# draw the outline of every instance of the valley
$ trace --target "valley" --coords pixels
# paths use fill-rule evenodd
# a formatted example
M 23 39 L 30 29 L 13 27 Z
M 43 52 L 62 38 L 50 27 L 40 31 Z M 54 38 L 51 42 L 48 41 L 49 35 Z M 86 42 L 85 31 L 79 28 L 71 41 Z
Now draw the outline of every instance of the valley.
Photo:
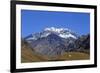
M 37 54 L 34 52 L 33 54 L 31 49 L 24 48 L 26 49 L 22 49 L 21 61 L 22 63 L 26 63 L 29 62 L 27 63 L 32 62 L 39 62 L 52 61 L 65 61 L 78 60 L 89 60 L 90 57 L 89 54 L 85 53 L 77 52 L 66 52 L 63 54 L 56 57 L 50 57 L 52 58 L 42 55 Z

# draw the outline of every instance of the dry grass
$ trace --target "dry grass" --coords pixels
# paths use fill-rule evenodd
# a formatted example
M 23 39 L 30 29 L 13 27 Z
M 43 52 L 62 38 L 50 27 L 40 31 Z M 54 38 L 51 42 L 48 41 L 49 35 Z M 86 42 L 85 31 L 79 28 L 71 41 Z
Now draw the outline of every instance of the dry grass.
M 37 62 L 50 61 L 58 61 L 71 60 L 85 60 L 90 58 L 89 54 L 81 52 L 66 52 L 61 55 L 54 57 L 49 57 L 44 55 L 38 54 L 31 49 L 27 44 L 25 44 L 27 45 L 23 44 L 21 50 L 21 63 L 33 62 Z
M 50 59 L 46 56 L 40 55 L 34 52 L 29 48 L 22 48 L 21 51 L 21 61 L 22 63 L 27 62 L 35 62 L 46 61 Z
M 78 52 L 67 52 L 65 53 L 60 56 L 58 56 L 58 59 L 63 60 L 86 60 L 90 58 L 89 54 Z
M 48 61 L 58 61 L 71 60 L 84 60 L 89 59 L 90 55 L 89 57 L 89 54 L 78 52 L 67 52 L 63 54 L 56 57 L 52 58 L 42 55 L 40 55 L 34 52 L 29 48 L 22 48 L 21 53 L 21 62 L 24 63 L 31 62 L 35 62 Z

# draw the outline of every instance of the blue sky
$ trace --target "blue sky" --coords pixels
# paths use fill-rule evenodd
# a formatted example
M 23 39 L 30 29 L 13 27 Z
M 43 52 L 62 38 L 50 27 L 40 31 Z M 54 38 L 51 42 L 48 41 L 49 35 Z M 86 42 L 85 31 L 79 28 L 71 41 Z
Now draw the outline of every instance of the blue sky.
M 90 32 L 90 14 L 88 13 L 68 12 L 60 12 L 44 11 L 28 10 L 21 10 L 21 31 L 22 37 L 25 37 L 31 34 L 32 33 L 34 33 L 41 32 L 44 28 L 49 27 L 59 27 L 64 28 L 62 27 L 67 28 L 68 28 L 80 35 L 86 34 Z

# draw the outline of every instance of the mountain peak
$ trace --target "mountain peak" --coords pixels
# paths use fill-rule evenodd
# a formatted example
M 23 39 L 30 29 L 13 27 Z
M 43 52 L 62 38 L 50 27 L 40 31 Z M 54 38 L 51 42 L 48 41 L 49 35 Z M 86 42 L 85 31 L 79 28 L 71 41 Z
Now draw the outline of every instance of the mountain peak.
M 53 33 L 54 33 L 58 35 L 63 38 L 67 38 L 71 37 L 75 39 L 77 39 L 77 35 L 69 29 L 67 28 L 61 28 L 53 27 L 49 27 L 51 28 L 46 28 L 45 27 L 44 32 L 50 33 L 48 34 Z
M 33 41 L 31 40 L 36 40 L 40 38 L 46 37 L 51 34 L 54 34 L 60 37 L 65 39 L 70 38 L 77 39 L 79 37 L 75 34 L 77 33 L 72 32 L 70 29 L 66 28 L 59 28 L 55 27 L 51 27 L 49 28 L 45 28 L 43 32 L 42 30 L 40 33 L 31 34 L 30 36 L 26 37 L 26 41 L 27 40 L 31 41 L 29 40 Z

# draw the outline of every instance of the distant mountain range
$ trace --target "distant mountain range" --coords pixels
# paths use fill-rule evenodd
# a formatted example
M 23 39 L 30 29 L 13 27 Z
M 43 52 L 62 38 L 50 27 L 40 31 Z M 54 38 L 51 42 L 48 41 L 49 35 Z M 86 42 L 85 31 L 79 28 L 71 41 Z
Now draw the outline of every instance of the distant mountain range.
M 58 55 L 61 55 L 65 52 L 69 52 L 73 51 L 84 52 L 89 54 L 90 44 L 90 35 L 88 34 L 84 34 L 86 35 L 79 36 L 75 33 L 69 29 L 65 28 L 61 28 L 49 27 L 51 28 L 46 28 L 41 32 L 37 33 L 33 33 L 22 39 L 23 41 L 28 43 L 28 44 L 31 48 L 33 50 L 37 53 L 40 54 L 45 55 L 49 57 L 54 57 Z

